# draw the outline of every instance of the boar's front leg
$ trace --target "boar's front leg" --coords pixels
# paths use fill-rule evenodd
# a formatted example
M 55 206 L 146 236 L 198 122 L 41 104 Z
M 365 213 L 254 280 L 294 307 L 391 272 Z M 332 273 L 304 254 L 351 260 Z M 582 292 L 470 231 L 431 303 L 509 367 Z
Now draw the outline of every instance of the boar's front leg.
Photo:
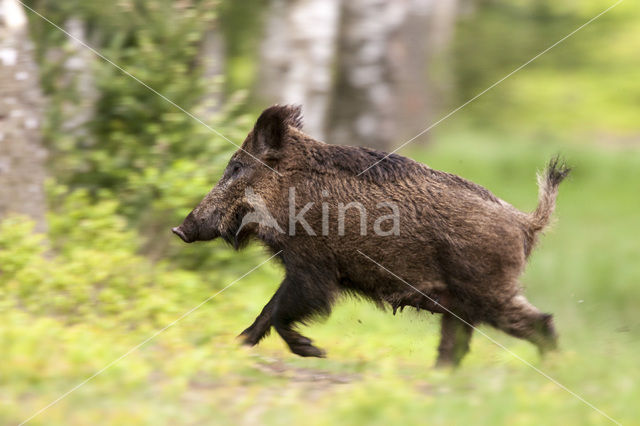
M 288 274 L 279 289 L 280 293 L 277 298 L 272 315 L 272 324 L 278 333 L 288 345 L 291 351 L 298 355 L 306 357 L 325 357 L 325 351 L 312 345 L 312 340 L 298 333 L 294 328 L 296 323 L 303 322 L 315 316 L 329 315 L 336 290 L 335 284 L 318 275 L 309 276 Z
M 294 353 L 303 356 L 325 357 L 325 351 L 312 345 L 310 339 L 293 330 L 293 326 L 296 321 L 301 321 L 316 313 L 318 309 L 311 306 L 302 299 L 296 303 L 292 300 L 291 289 L 286 293 L 282 290 L 295 284 L 288 284 L 289 280 L 285 280 L 252 324 L 238 336 L 247 346 L 254 346 L 269 334 L 272 324 Z M 321 297 L 311 303 L 321 303 Z M 327 309 L 330 309 L 330 303 L 327 303 Z
M 326 315 L 330 313 L 332 303 L 338 291 L 337 280 L 330 272 L 334 269 L 329 265 L 311 264 L 307 263 L 303 266 L 293 265 L 289 262 L 284 262 L 287 266 L 287 275 L 276 292 L 250 327 L 243 331 L 239 336 L 245 344 L 252 346 L 256 344 L 269 333 L 271 326 L 275 327 L 280 336 L 285 340 L 292 352 L 302 356 L 325 357 L 324 351 L 312 345 L 312 341 L 294 330 L 295 325 L 316 316 Z
M 265 337 L 269 334 L 272 324 L 272 315 L 278 297 L 281 292 L 282 286 L 281 286 L 272 297 L 262 310 L 251 326 L 244 330 L 238 337 L 242 339 L 244 344 L 250 346 L 254 346 L 260 342 Z

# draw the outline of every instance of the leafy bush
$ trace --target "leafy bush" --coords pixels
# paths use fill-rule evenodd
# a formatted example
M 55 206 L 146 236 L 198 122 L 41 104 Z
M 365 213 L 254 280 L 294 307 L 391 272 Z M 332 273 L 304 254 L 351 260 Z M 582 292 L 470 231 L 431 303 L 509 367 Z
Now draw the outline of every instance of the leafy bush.
M 237 112 L 242 97 L 232 96 L 216 109 L 211 104 L 212 95 L 221 91 L 220 80 L 210 81 L 204 78 L 201 48 L 205 32 L 215 28 L 216 2 L 209 0 L 186 2 L 145 0 L 134 2 L 118 2 L 105 9 L 100 3 L 35 1 L 30 4 L 60 26 L 72 18 L 82 22 L 87 32 L 86 37 L 96 50 L 140 81 L 126 75 L 112 64 L 97 58 L 89 69 L 96 94 L 89 121 L 80 124 L 81 129 L 68 129 L 69 113 L 82 104 L 85 93 L 64 64 L 74 52 L 73 43 L 62 32 L 33 15 L 30 27 L 38 48 L 43 84 L 49 99 L 46 140 L 52 153 L 51 170 L 57 182 L 72 190 L 83 189 L 83 195 L 121 215 L 139 232 L 140 250 L 155 259 L 168 257 L 189 268 L 205 267 L 217 253 L 216 247 L 190 249 L 187 256 L 175 253 L 169 240 L 169 228 L 179 223 L 190 209 L 208 192 L 221 173 L 234 146 L 201 123 L 208 124 L 236 144 L 242 141 L 249 126 L 245 117 Z M 180 108 L 193 114 L 197 119 L 186 114 Z M 53 232 L 54 241 L 60 234 Z M 56 204 L 62 194 L 56 194 Z
M 175 270 L 162 263 L 153 263 L 137 253 L 138 244 L 135 232 L 126 228 L 126 220 L 114 213 L 117 203 L 105 201 L 90 205 L 87 191 L 76 191 L 67 197 L 59 213 L 50 217 L 50 239 L 33 232 L 33 222 L 24 217 L 12 216 L 0 222 L 0 286 L 4 303 L 9 307 L 38 315 L 50 315 L 71 323 L 80 321 L 85 322 L 102 321 L 108 318 L 121 326 L 134 327 L 141 323 L 155 324 L 156 319 L 160 323 L 176 309 L 176 293 L 168 290 L 179 284 L 185 298 L 189 298 L 189 289 L 196 286 L 203 295 L 208 290 L 195 273 Z

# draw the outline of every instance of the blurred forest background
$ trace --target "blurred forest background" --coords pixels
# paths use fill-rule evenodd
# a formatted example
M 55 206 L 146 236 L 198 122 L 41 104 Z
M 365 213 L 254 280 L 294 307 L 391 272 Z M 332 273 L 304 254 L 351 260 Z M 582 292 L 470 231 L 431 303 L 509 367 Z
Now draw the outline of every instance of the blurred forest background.
M 367 423 L 508 424 L 606 423 L 610 420 L 481 336 L 474 338 L 471 354 L 455 374 L 431 370 L 438 336 L 438 318 L 409 311 L 394 317 L 359 301 L 345 300 L 326 323 L 311 325 L 329 360 L 295 358 L 275 336 L 252 350 L 240 348 L 233 337 L 249 325 L 280 281 L 282 270 L 268 263 L 132 353 L 128 351 L 267 258 L 258 245 L 236 254 L 222 242 L 185 246 L 170 232 L 217 181 L 235 147 L 221 136 L 240 145 L 261 110 L 272 103 L 302 103 L 307 133 L 328 143 L 365 145 L 389 151 L 420 134 L 399 153 L 480 183 L 524 211 L 535 207 L 535 173 L 553 153 L 562 153 L 574 167 L 573 178 L 561 188 L 557 214 L 560 221 L 539 246 L 523 279 L 533 303 L 555 314 L 563 349 L 542 362 L 529 345 L 486 329 L 490 335 L 620 422 L 640 424 L 637 354 L 640 350 L 640 242 L 640 6 L 631 0 L 622 3 L 446 119 L 438 121 L 607 8 L 614 1 L 488 0 L 118 0 L 108 3 L 71 0 L 0 0 L 0 424 L 17 424 L 35 414 L 33 424 Z M 38 411 L 108 364 L 108 369 L 43 412 Z M 103 57 L 73 39 L 83 40 Z

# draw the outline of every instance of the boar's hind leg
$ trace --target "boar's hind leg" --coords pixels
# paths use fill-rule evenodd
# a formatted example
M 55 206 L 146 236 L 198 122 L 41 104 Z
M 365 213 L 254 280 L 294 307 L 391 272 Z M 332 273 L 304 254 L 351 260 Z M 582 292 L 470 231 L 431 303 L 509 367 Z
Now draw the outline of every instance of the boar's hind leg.
M 291 351 L 298 355 L 306 357 L 325 357 L 325 351 L 312 345 L 312 341 L 294 330 L 295 324 L 307 320 L 316 315 L 329 315 L 336 288 L 330 283 L 316 281 L 312 278 L 287 276 L 281 286 L 281 293 L 277 299 L 272 318 L 272 323 L 278 333 L 288 345 Z
M 552 315 L 541 312 L 534 306 L 522 295 L 517 295 L 506 303 L 506 305 L 501 307 L 498 317 L 489 322 L 498 328 L 513 336 L 527 340 L 536 345 L 542 354 L 557 347 L 557 336 L 553 322 Z
M 441 323 L 441 338 L 438 350 L 438 355 L 436 367 L 457 366 L 469 350 L 469 345 L 473 330 L 471 326 L 457 318 L 453 315 L 449 313 L 443 313 Z

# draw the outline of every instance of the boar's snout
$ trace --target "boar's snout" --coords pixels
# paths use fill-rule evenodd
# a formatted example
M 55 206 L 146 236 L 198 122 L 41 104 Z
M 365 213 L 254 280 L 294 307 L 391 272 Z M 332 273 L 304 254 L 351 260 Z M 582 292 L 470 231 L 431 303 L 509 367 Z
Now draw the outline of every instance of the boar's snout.
M 189 243 L 193 242 L 193 240 L 189 239 L 182 229 L 181 230 L 181 226 L 176 227 L 172 228 L 172 232 L 181 238 L 184 242 Z
M 181 225 L 172 228 L 172 232 L 181 238 L 184 242 L 189 243 L 197 241 L 207 241 L 217 238 L 220 234 L 217 228 L 220 218 L 219 212 L 215 211 L 203 219 L 201 218 L 202 212 L 198 209 L 196 209 L 187 216 Z
M 197 221 L 193 212 L 191 212 L 185 219 L 182 224 L 176 227 L 172 228 L 172 232 L 181 238 L 184 242 L 189 243 L 199 240 L 200 235 L 199 228 Z

